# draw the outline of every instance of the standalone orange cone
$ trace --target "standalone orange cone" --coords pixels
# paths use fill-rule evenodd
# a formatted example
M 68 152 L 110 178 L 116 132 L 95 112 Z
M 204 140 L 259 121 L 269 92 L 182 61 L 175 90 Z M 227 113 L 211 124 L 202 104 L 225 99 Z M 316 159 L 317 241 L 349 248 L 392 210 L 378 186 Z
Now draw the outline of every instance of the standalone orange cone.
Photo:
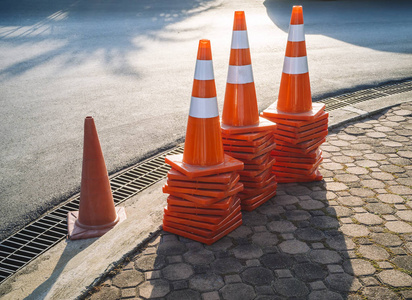
M 236 11 L 234 15 L 234 22 L 228 74 L 221 124 L 223 139 L 223 147 L 226 153 L 244 162 L 244 170 L 239 172 L 241 181 L 246 188 L 239 194 L 242 210 L 250 211 L 267 201 L 276 194 L 276 187 L 275 176 L 268 173 L 275 160 L 270 158 L 271 152 L 276 146 L 273 140 L 273 134 L 276 124 L 259 117 L 255 88 L 252 70 L 245 15 L 244 11 Z
M 319 147 L 323 143 L 328 132 L 328 114 L 324 111 L 325 105 L 321 103 L 312 103 L 309 78 L 305 40 L 303 26 L 303 14 L 301 6 L 293 6 L 282 76 L 278 100 L 262 112 L 261 116 L 278 124 L 274 132 L 274 140 L 277 148 L 271 153 L 276 159 L 272 169 L 278 182 L 303 182 L 321 180 L 322 176 L 317 169 L 323 158 Z
M 167 201 L 168 205 L 164 211 L 163 230 L 207 244 L 213 243 L 242 224 L 240 201 L 236 194 L 243 190 L 243 184 L 239 183 L 240 176 L 235 172 L 244 168 L 242 162 L 224 154 L 220 128 L 210 42 L 209 40 L 200 40 L 195 72 L 186 137 L 185 146 L 183 155 L 174 155 L 168 156 L 164 159 L 173 168 L 169 171 L 167 182 L 163 188 L 163 192 L 170 194 Z
M 302 6 L 294 6 L 292 12 L 285 56 L 281 81 L 278 100 L 263 112 L 261 116 L 268 117 L 275 117 L 287 119 L 304 120 L 312 120 L 321 114 L 325 107 L 323 103 L 312 103 L 306 48 L 305 39 Z
M 86 116 L 84 128 L 84 138 L 83 161 L 81 186 L 79 211 L 68 213 L 68 234 L 71 239 L 82 239 L 101 236 L 112 228 L 119 222 L 125 220 L 126 216 L 123 208 L 115 208 L 107 171 L 104 159 L 93 118 Z

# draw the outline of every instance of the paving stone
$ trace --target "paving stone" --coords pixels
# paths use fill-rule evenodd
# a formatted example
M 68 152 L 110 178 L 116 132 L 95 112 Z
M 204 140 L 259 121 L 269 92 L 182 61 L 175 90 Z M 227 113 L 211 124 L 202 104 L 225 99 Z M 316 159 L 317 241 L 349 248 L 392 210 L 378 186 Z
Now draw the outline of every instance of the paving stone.
M 296 240 L 289 240 L 282 242 L 279 246 L 279 248 L 284 252 L 289 254 L 293 254 L 306 253 L 310 249 L 307 245 L 306 243 Z
M 314 290 L 325 290 L 326 288 L 326 287 L 322 281 L 314 281 L 316 282 L 312 282 L 309 284 L 311 289 Z
M 398 219 L 393 215 L 384 215 L 382 216 L 385 220 L 390 221 L 398 221 Z
M 298 198 L 294 196 L 290 195 L 280 195 L 282 196 L 277 195 L 275 199 L 275 203 L 278 205 L 289 205 L 294 204 L 298 202 Z
M 379 196 L 378 194 L 378 199 L 385 203 L 395 204 L 396 203 L 403 203 L 405 201 L 401 196 L 393 194 L 380 194 Z
M 232 240 L 228 237 L 226 236 L 211 245 L 205 245 L 205 248 L 212 251 L 223 251 L 233 246 L 233 244 Z
M 350 193 L 354 196 L 358 196 L 363 198 L 366 197 L 374 197 L 376 193 L 371 190 L 366 188 L 352 188 L 351 190 L 350 188 Z
M 222 295 L 224 300 L 233 300 L 246 299 L 244 300 L 253 299 L 256 295 L 254 289 L 250 286 L 246 284 L 242 283 L 235 283 L 233 284 L 225 285 L 221 290 Z
M 379 267 L 379 268 L 384 269 L 393 269 L 392 263 L 391 265 L 389 262 L 385 261 L 379 261 L 381 262 L 377 262 L 377 263 Z
M 392 174 L 385 172 L 373 172 L 369 175 L 372 177 L 379 180 L 390 180 L 394 179 L 394 176 Z
M 281 235 L 284 240 L 290 240 L 294 239 L 294 235 L 291 233 L 285 233 L 281 234 Z
M 143 255 L 145 256 L 141 256 L 135 261 L 134 265 L 137 270 L 146 271 L 155 270 L 163 268 L 166 264 L 166 261 L 164 256 L 160 255 Z
M 339 174 L 334 176 L 335 179 L 341 182 L 348 183 L 352 182 L 356 182 L 360 180 L 359 179 L 358 176 L 352 174 L 348 174 L 344 173 L 345 174 Z
M 343 268 L 339 265 L 328 265 L 327 267 L 329 272 L 332 273 L 340 273 L 344 272 Z
M 369 233 L 369 231 L 367 227 L 363 225 L 351 224 L 343 224 L 340 229 L 343 233 L 344 234 L 352 237 L 356 237 L 367 236 Z
M 326 210 L 328 214 L 339 217 L 348 217 L 352 215 L 353 213 L 353 211 L 349 208 L 341 206 L 334 206 L 332 207 L 327 207 Z
M 408 300 L 411 299 L 412 299 L 412 290 L 404 290 L 406 291 L 401 291 L 400 293 L 404 298 Z
M 162 270 L 163 277 L 166 279 L 171 280 L 181 280 L 189 278 L 190 276 L 194 274 L 193 268 L 191 265 L 184 263 L 176 263 L 178 264 L 173 264 L 169 265 Z
M 253 234 L 252 239 L 253 243 L 263 247 L 268 246 L 273 246 L 277 244 L 278 243 L 278 239 L 276 235 L 272 233 L 265 231 L 266 232 L 261 232 Z
M 393 185 L 389 187 L 390 192 L 395 193 L 393 194 L 404 195 L 412 195 L 412 189 L 408 187 L 400 185 L 393 186 Z
M 356 159 L 355 164 L 361 167 L 367 168 L 371 168 L 379 166 L 379 165 L 376 161 L 372 160 L 357 160 Z
M 403 269 L 412 273 L 412 256 L 399 256 L 392 259 L 392 263 L 393 263 L 398 266 L 398 267 Z
M 210 291 L 217 290 L 224 286 L 224 282 L 221 276 L 211 273 L 208 273 L 204 274 L 198 274 L 192 277 L 189 281 L 189 287 L 192 289 L 202 292 L 206 292 Z
M 385 223 L 385 227 L 389 229 L 391 231 L 398 233 L 411 233 L 412 231 L 412 226 L 405 222 L 401 221 L 393 221 Z
M 378 216 L 374 214 L 368 213 L 365 213 L 361 214 L 357 214 L 354 216 L 356 219 L 358 221 L 363 224 L 368 225 L 375 225 L 383 223 L 384 220 L 383 220 Z
M 389 258 L 389 254 L 384 248 L 374 245 L 361 245 L 358 250 L 360 254 L 364 257 L 368 259 L 375 260 L 385 260 Z
M 302 196 L 309 195 L 311 192 L 312 191 L 308 188 L 302 185 L 297 185 L 292 189 L 288 189 L 288 194 L 295 196 Z M 293 204 L 292 202 L 291 204 Z
M 136 297 L 136 288 L 134 287 L 132 288 L 125 288 L 121 289 L 121 296 L 122 300 L 124 298 L 132 298 Z
M 341 292 L 355 292 L 361 288 L 362 286 L 358 279 L 357 278 L 352 276 L 345 273 L 337 273 L 333 274 L 328 275 L 325 280 L 327 286 L 328 286 L 332 289 Z
M 325 250 L 321 249 L 319 250 L 311 250 L 309 254 L 311 260 L 314 262 L 322 264 L 331 264 L 340 263 L 342 260 L 341 256 L 335 251 L 329 250 Z
M 302 221 L 310 219 L 311 217 L 310 213 L 304 210 L 291 210 L 293 211 L 289 211 L 285 212 L 285 217 L 288 219 L 286 220 L 295 221 Z M 309 201 L 305 201 L 303 202 L 307 202 Z
M 242 270 L 242 266 L 240 262 L 236 259 L 231 257 L 226 257 L 228 258 L 223 258 L 215 260 L 211 265 L 212 268 L 215 273 L 223 275 L 226 274 L 236 273 Z
M 274 278 L 273 274 L 269 269 L 261 267 L 251 267 L 253 268 L 249 268 L 242 272 L 241 276 L 244 282 L 247 283 L 254 285 L 267 285 L 271 283 Z
M 261 265 L 260 261 L 257 259 L 250 259 L 252 260 L 247 260 L 246 263 L 246 267 L 256 267 Z
M 314 291 L 310 293 L 308 299 L 311 300 L 343 300 L 342 296 L 340 294 L 330 291 L 325 290 L 323 291 Z
M 100 288 L 98 293 L 95 293 L 91 295 L 90 299 L 93 300 L 105 299 L 106 300 L 115 300 L 120 298 L 121 294 L 120 290 L 118 288 L 110 286 L 111 287 L 105 287 L 105 286 Z
M 312 243 L 311 245 L 313 249 L 321 249 L 325 248 L 323 244 L 321 243 Z
M 295 231 L 296 235 L 300 240 L 313 242 L 314 241 L 320 241 L 324 239 L 326 237 L 325 236 L 322 231 L 319 230 L 311 227 L 307 227 L 309 228 L 300 228 Z
M 316 228 L 325 229 L 339 228 L 339 224 L 338 219 L 327 216 L 320 216 L 316 217 L 313 217 L 311 221 L 312 226 Z
M 343 263 L 343 267 L 345 271 L 349 274 L 357 276 L 361 276 L 370 275 L 374 274 L 376 270 L 370 262 L 362 259 L 350 259 L 352 260 L 347 260 Z
M 185 261 L 191 264 L 208 264 L 212 262 L 215 258 L 213 252 L 205 249 L 202 249 L 198 251 L 189 251 L 184 254 L 183 257 Z
M 261 263 L 265 266 L 273 270 L 276 269 L 287 269 L 291 267 L 294 263 L 295 261 L 290 255 L 282 253 L 270 253 L 268 254 L 264 254 L 260 259 Z
M 258 295 L 274 295 L 274 293 L 273 288 L 269 285 L 265 286 L 257 286 L 256 285 L 255 290 Z M 271 296 L 273 297 L 269 297 L 266 299 L 274 299 L 272 298 L 276 296 Z M 261 298 L 255 298 L 258 299 L 263 299 Z M 277 299 L 277 298 L 278 297 L 274 298 Z
M 403 168 L 392 164 L 387 164 L 389 165 L 383 165 L 379 167 L 382 171 L 389 173 L 403 173 L 406 171 Z M 377 179 L 379 179 L 378 177 Z
M 295 225 L 292 222 L 288 221 L 273 221 L 269 223 L 268 222 L 267 226 L 270 231 L 275 232 L 284 233 L 288 232 L 292 232 L 296 230 L 297 229 Z
M 224 276 L 224 280 L 226 284 L 229 283 L 233 283 L 242 282 L 242 280 L 240 276 L 236 274 L 234 275 L 228 275 Z
M 273 286 L 276 291 L 283 296 L 291 298 L 292 297 L 301 297 L 305 296 L 310 293 L 309 292 L 309 291 L 305 284 L 301 281 L 297 279 L 293 278 L 288 278 L 284 279 L 279 279 L 275 281 L 274 280 Z
M 112 280 L 113 285 L 114 285 L 120 288 L 134 287 L 144 281 L 144 276 L 141 272 L 134 270 L 128 270 L 121 272 L 115 276 Z
M 355 248 L 355 244 L 351 239 L 340 234 L 341 235 L 329 236 L 326 240 L 326 244 L 331 248 L 335 250 L 341 251 L 350 250 Z
M 168 256 L 166 259 L 169 265 L 170 264 L 179 263 L 183 262 L 183 259 L 181 255 L 175 255 L 173 256 Z
M 192 300 L 202 299 L 199 292 L 194 291 L 189 289 L 183 289 L 185 290 L 180 290 L 171 292 L 166 298 L 168 300 Z
M 373 131 L 374 132 L 368 132 L 367 131 L 366 136 L 373 138 L 379 139 L 380 138 L 385 138 L 387 135 L 381 132 L 377 132 Z
M 228 234 L 229 237 L 236 238 L 246 238 L 253 233 L 253 232 L 250 227 L 246 226 L 240 226 L 233 231 Z M 244 214 L 245 216 L 249 214 Z M 261 216 L 264 217 L 265 219 L 265 216 Z
M 397 300 L 401 298 L 395 293 L 387 288 L 383 287 L 366 287 L 363 292 L 367 299 L 378 299 L 393 300 Z
M 316 200 L 320 200 L 322 201 L 335 199 L 337 196 L 334 192 L 322 190 L 323 191 L 316 191 L 311 193 L 311 197 Z
M 210 292 L 202 293 L 202 299 L 205 300 L 220 300 L 220 297 L 218 292 L 217 291 L 214 291 Z
M 352 126 L 347 127 L 344 131 L 348 134 L 351 135 L 359 136 L 357 135 L 363 135 L 367 132 L 363 129 L 358 127 Z
M 340 191 L 347 190 L 348 188 L 348 186 L 343 183 L 339 182 L 331 182 L 326 184 L 327 188 L 327 189 L 331 191 Z
M 351 157 L 350 157 L 343 155 L 335 155 L 331 157 L 331 160 L 337 163 L 344 163 L 342 164 L 350 163 L 354 162 L 354 159 Z
M 148 299 L 164 297 L 165 295 L 169 293 L 170 289 L 169 283 L 165 280 L 161 279 L 157 279 L 155 280 L 145 281 L 145 282 L 141 284 L 138 288 L 139 291 L 139 295 Z
M 369 277 L 362 277 L 361 280 L 363 282 L 364 286 L 376 286 L 380 285 L 380 284 L 376 278 L 371 276 L 367 276 Z
M 275 270 L 275 272 L 278 278 L 289 278 L 293 277 L 292 272 L 291 274 L 290 270 L 286 269 L 282 269 L 278 270 Z
M 394 211 L 394 209 L 390 206 L 386 204 L 380 203 L 370 203 L 364 206 L 369 211 L 373 213 L 380 214 L 392 214 Z
M 257 208 L 256 211 L 269 217 L 269 218 L 274 216 L 278 217 L 279 216 L 286 211 L 285 210 L 282 206 L 271 204 L 273 203 L 267 202 L 263 205 Z
M 384 182 L 377 180 L 373 180 L 374 179 L 370 180 L 361 180 L 361 184 L 365 187 L 373 189 L 381 189 L 385 187 L 385 183 L 382 183 Z
M 396 246 L 400 246 L 402 244 L 402 240 L 396 235 L 389 233 L 372 233 L 371 236 L 372 240 L 381 245 L 392 247 Z
M 351 174 L 357 175 L 368 174 L 368 170 L 362 167 L 350 167 L 346 169 L 347 172 Z
M 236 258 L 241 259 L 247 259 L 258 258 L 263 255 L 262 249 L 258 247 L 259 246 L 253 244 L 248 244 L 250 245 L 240 245 L 234 248 L 233 251 L 234 254 Z
M 336 200 L 342 204 L 342 205 L 354 207 L 352 206 L 362 206 L 366 203 L 361 199 L 363 198 L 352 196 L 349 196 L 345 197 L 341 197 Z
M 383 271 L 377 275 L 382 282 L 389 285 L 396 287 L 408 287 L 412 286 L 412 277 L 409 275 L 400 271 L 394 270 L 385 270 Z
M 185 244 L 183 242 L 179 241 L 168 241 L 161 243 L 158 248 L 158 252 L 156 252 L 160 255 L 171 256 L 176 255 L 180 255 L 186 252 L 187 249 Z

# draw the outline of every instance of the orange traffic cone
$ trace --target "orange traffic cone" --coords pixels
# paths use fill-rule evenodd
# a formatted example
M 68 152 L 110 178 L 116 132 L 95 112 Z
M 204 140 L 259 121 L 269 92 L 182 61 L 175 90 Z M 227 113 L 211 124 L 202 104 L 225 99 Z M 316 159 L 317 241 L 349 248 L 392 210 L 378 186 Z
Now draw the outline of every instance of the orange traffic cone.
M 173 167 L 168 173 L 168 179 L 163 188 L 163 192 L 170 194 L 167 201 L 168 205 L 164 210 L 163 225 L 163 230 L 207 244 L 213 243 L 242 224 L 240 200 L 235 194 L 243 190 L 243 184 L 239 183 L 240 177 L 236 172 L 243 169 L 243 163 L 223 153 L 223 146 L 220 127 L 212 62 L 210 40 L 200 40 L 195 73 L 184 151 L 183 155 L 175 155 L 167 156 L 164 161 Z
M 233 171 L 243 168 L 243 163 L 229 156 L 224 154 L 220 126 L 212 59 L 210 40 L 200 40 L 199 45 L 193 85 L 191 101 L 183 156 L 179 155 L 173 155 L 166 157 L 166 162 L 176 169 L 190 178 L 215 174 Z
M 115 208 L 106 166 L 97 133 L 94 121 L 92 117 L 86 117 L 84 128 L 84 138 L 83 161 L 79 211 L 71 212 L 68 213 L 68 234 L 70 239 L 82 239 L 101 236 L 115 226 L 119 222 L 127 218 L 123 207 Z
M 323 112 L 325 105 L 321 103 L 312 103 L 308 66 L 305 39 L 302 6 L 293 6 L 287 44 L 279 93 L 278 100 L 261 113 L 263 117 L 276 117 L 288 119 L 303 120 L 312 120 Z
M 273 141 L 273 134 L 276 124 L 259 116 L 258 108 L 252 70 L 245 15 L 244 11 L 236 11 L 234 15 L 234 21 L 226 91 L 221 123 L 224 152 L 244 162 L 244 171 L 239 171 L 240 181 L 246 187 L 239 194 L 242 210 L 250 211 L 267 201 L 276 194 L 276 184 L 274 175 L 269 176 L 269 172 L 275 160 L 270 158 L 272 149 L 273 151 L 276 145 Z

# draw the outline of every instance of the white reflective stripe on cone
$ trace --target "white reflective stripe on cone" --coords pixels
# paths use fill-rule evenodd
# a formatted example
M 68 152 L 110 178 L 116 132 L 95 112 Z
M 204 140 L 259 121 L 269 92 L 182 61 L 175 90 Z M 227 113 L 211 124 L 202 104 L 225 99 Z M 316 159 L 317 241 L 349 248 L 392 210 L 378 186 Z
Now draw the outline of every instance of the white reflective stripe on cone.
M 199 80 L 210 80 L 214 79 L 213 63 L 212 60 L 197 60 L 195 70 L 194 79 Z
M 252 69 L 252 65 L 238 66 L 229 65 L 227 83 L 234 84 L 244 84 L 254 82 Z
M 303 74 L 308 72 L 308 69 L 307 56 L 301 57 L 289 57 L 285 56 L 283 68 L 283 73 L 290 74 Z
M 294 42 L 298 42 L 305 41 L 304 26 L 304 24 L 300 24 L 298 25 L 291 25 L 289 26 L 288 41 Z
M 212 118 L 218 116 L 219 114 L 218 112 L 217 97 L 207 98 L 200 98 L 191 96 L 191 101 L 189 115 L 196 118 Z
M 234 49 L 248 49 L 249 47 L 248 37 L 247 32 L 246 30 L 234 30 L 232 34 L 232 41 L 231 48 Z

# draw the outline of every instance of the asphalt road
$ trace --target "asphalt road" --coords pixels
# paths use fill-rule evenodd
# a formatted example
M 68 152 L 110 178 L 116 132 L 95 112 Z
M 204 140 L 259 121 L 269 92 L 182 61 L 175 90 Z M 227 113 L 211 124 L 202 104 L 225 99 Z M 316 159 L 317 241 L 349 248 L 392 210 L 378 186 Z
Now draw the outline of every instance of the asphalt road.
M 109 174 L 183 141 L 189 107 L 198 40 L 204 38 L 211 39 L 219 106 L 221 110 L 226 80 L 234 10 L 244 10 L 246 14 L 254 75 L 260 111 L 270 104 L 277 98 L 292 4 L 303 4 L 311 87 L 314 99 L 395 80 L 412 77 L 412 1 L 342 0 L 337 1 L 243 0 L 210 1 L 172 0 L 104 0 L 100 1 L 80 0 L 2 0 L 0 4 L 0 137 L 0 239 L 11 234 L 52 207 L 79 190 L 82 159 L 83 122 L 86 116 L 92 115 L 95 119 Z

